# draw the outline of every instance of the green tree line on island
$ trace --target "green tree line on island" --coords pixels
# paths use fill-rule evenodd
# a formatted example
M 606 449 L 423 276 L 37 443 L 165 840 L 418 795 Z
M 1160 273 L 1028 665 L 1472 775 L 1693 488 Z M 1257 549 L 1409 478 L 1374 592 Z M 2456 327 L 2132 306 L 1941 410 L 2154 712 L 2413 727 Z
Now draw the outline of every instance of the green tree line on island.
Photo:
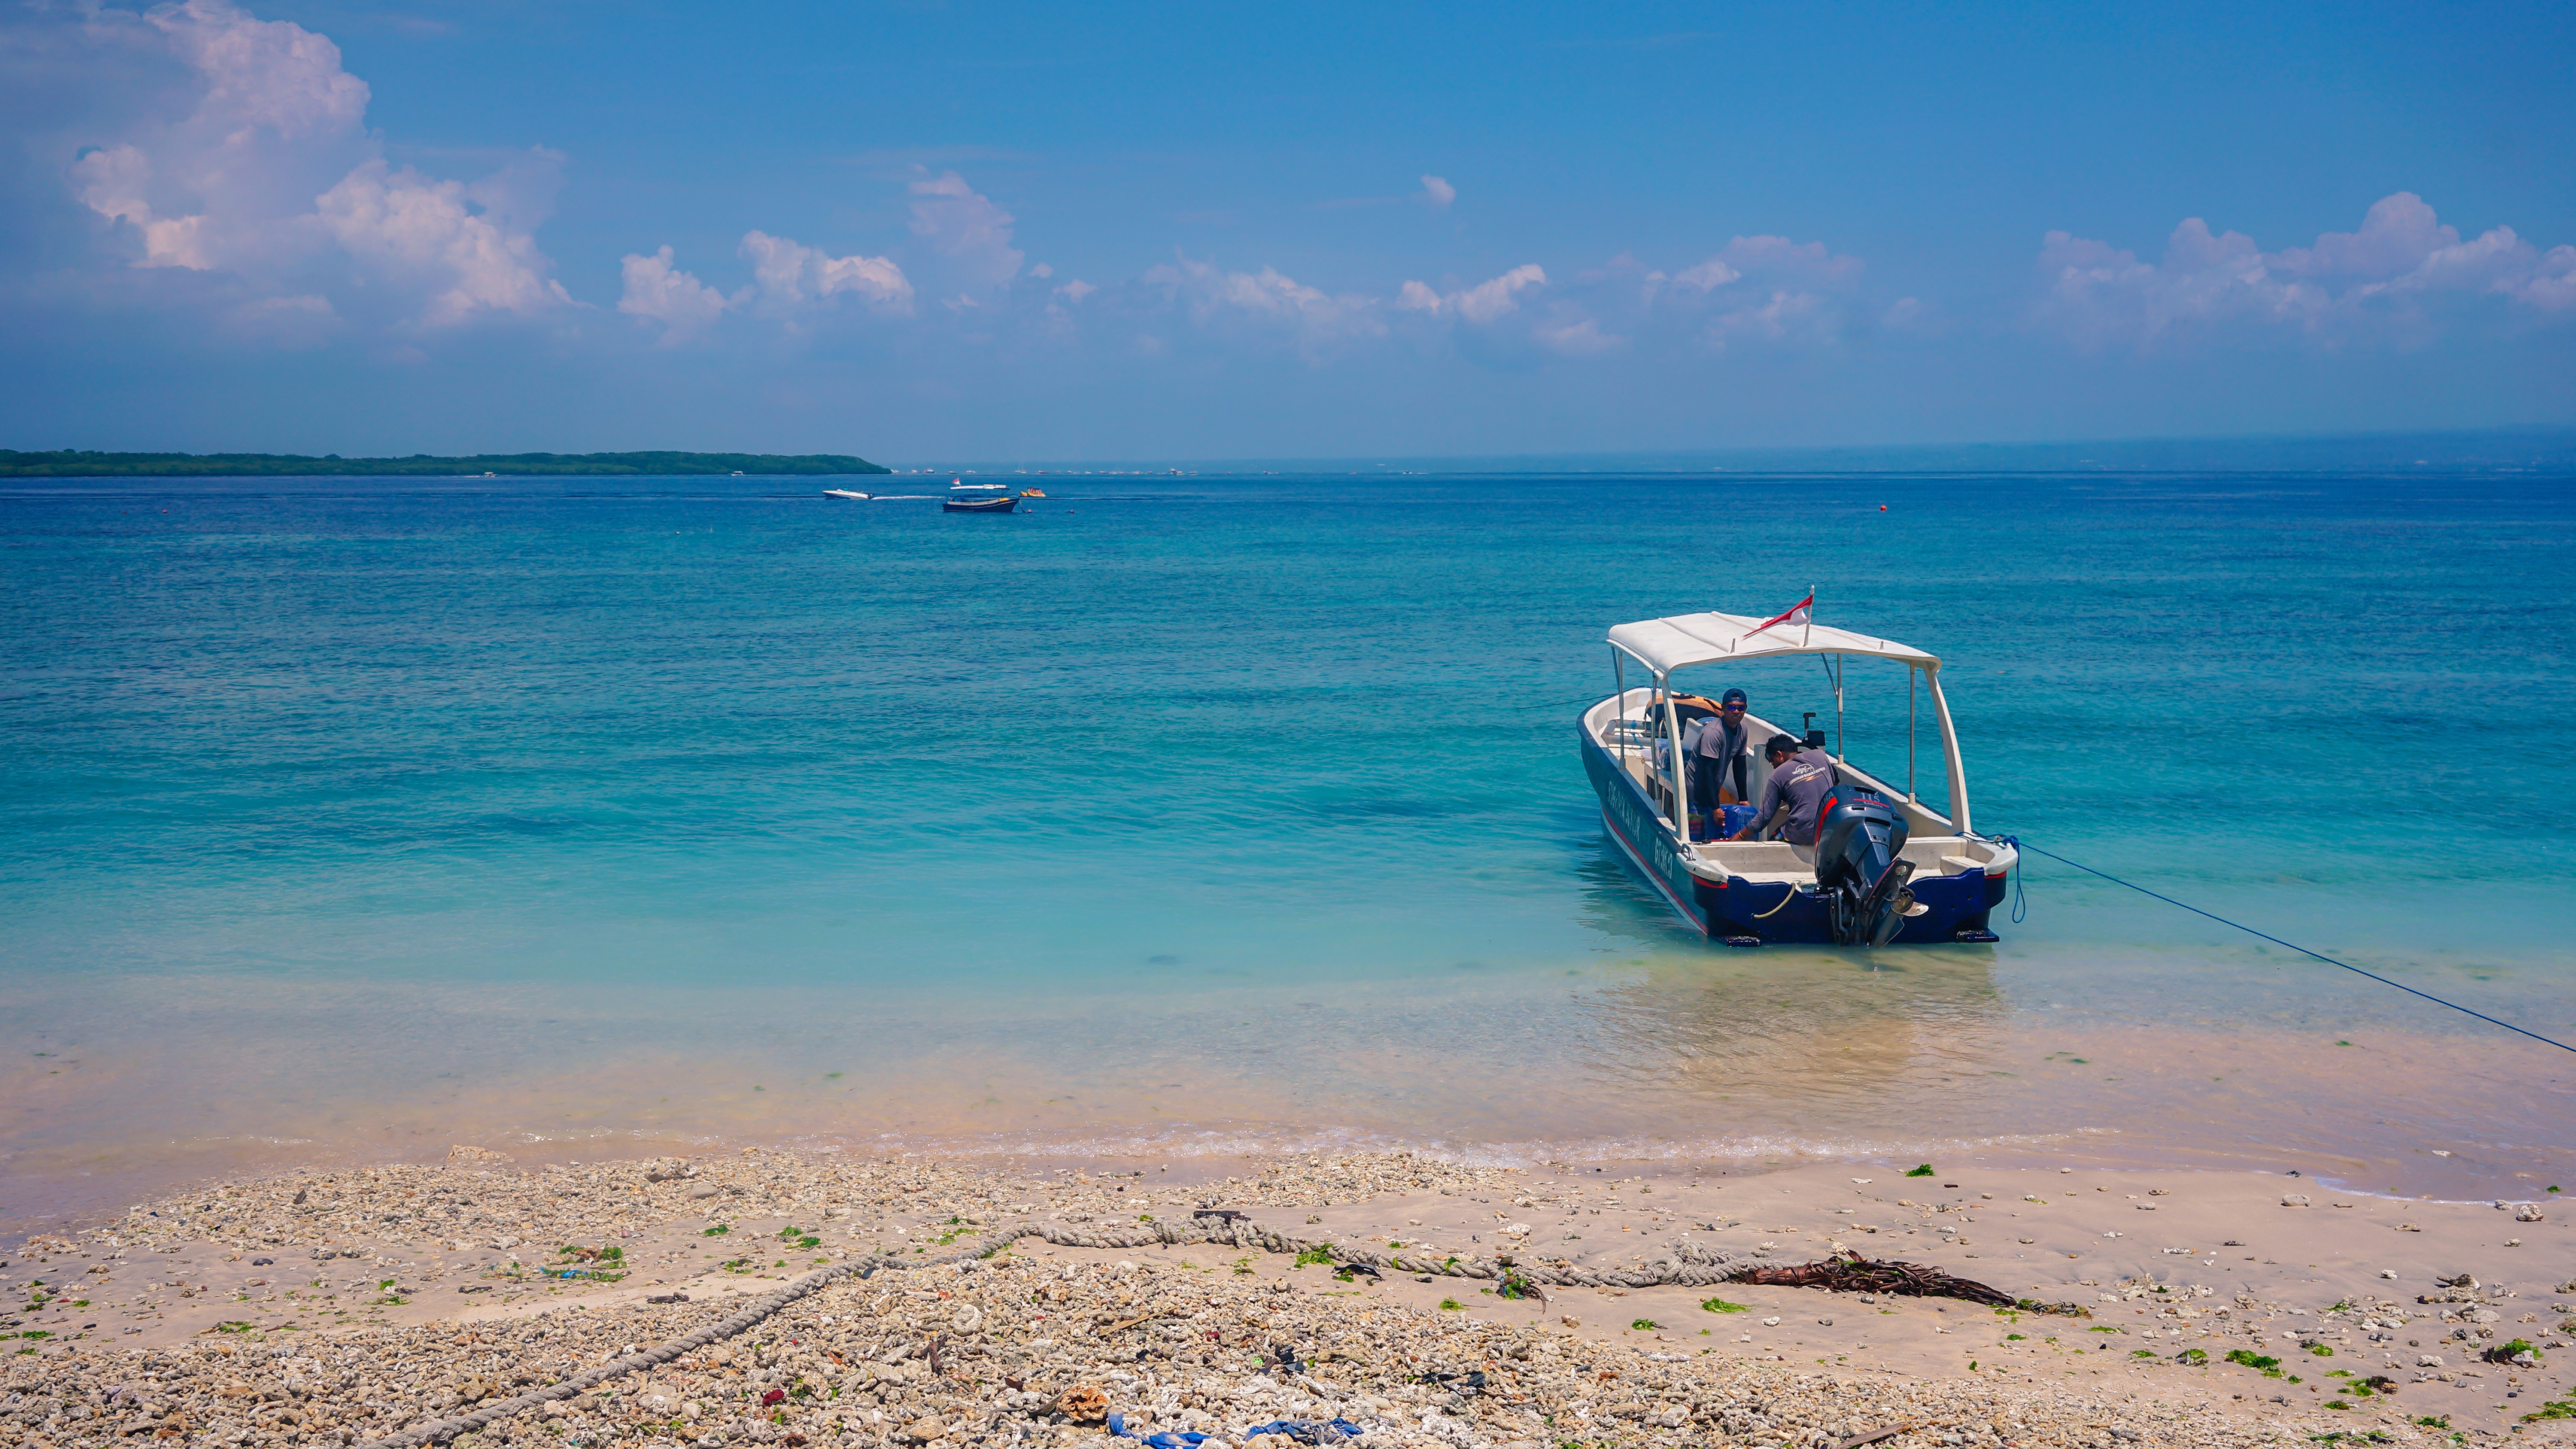
M 576 454 L 535 453 L 454 457 L 358 458 L 257 454 L 118 453 L 70 450 L 27 452 L 0 449 L 0 477 L 164 476 L 169 477 L 256 476 L 479 476 L 486 474 L 521 477 L 572 475 L 837 475 L 889 473 L 890 469 L 850 455 L 772 455 L 676 452 L 639 452 Z

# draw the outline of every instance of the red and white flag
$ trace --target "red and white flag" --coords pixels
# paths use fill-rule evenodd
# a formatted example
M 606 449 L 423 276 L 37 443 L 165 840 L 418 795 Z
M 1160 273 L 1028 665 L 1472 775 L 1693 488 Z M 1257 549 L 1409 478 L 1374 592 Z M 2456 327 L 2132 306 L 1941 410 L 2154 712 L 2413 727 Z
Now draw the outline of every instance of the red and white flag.
M 1742 638 L 1748 638 L 1782 624 L 1805 626 L 1811 622 L 1811 614 L 1815 592 L 1811 589 L 1807 596 L 1779 615 L 1772 618 L 1746 633 Z

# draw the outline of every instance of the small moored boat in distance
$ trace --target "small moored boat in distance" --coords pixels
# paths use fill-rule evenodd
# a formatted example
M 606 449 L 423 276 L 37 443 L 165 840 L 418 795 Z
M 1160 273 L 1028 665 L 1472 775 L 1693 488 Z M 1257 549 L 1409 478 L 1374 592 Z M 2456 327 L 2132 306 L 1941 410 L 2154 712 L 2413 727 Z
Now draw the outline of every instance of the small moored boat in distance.
M 942 500 L 943 512 L 990 513 L 1009 513 L 1015 510 L 1018 499 L 1006 494 L 998 497 L 950 497 Z
M 872 496 L 864 492 L 840 489 L 822 489 L 824 496 L 850 500 L 867 500 Z
M 1582 712 L 1578 745 L 1609 836 L 1625 860 L 1682 918 L 1708 937 L 1737 945 L 1789 942 L 1863 946 L 1996 940 L 1987 923 L 2019 858 L 2011 841 L 1974 832 L 1958 742 L 1933 655 L 1896 642 L 1811 623 L 1808 603 L 1772 620 L 1710 612 L 1624 623 L 1608 631 L 1616 692 Z M 1770 771 L 1761 748 L 1780 734 L 1831 760 L 1834 782 L 1816 812 L 1812 839 L 1778 839 L 1741 804 L 1712 809 L 1693 770 L 1697 724 L 1711 728 L 1724 707 L 1708 697 L 1714 687 L 1745 687 L 1764 702 L 1816 690 L 1815 666 L 1800 655 L 1818 659 L 1835 724 L 1831 749 L 1813 711 L 1795 733 L 1744 710 L 1740 728 L 1748 792 L 1758 800 Z M 1844 753 L 1844 685 L 1851 661 L 1884 660 L 1906 669 L 1902 740 L 1891 705 L 1868 716 L 1868 748 L 1885 754 L 1903 749 L 1904 788 L 1857 765 Z M 1926 697 L 1941 745 L 1940 807 L 1916 792 L 1917 696 Z M 1673 674 L 1714 665 L 1728 671 L 1691 694 L 1674 686 Z M 1624 685 L 1629 663 L 1641 666 L 1642 685 Z M 1765 661 L 1805 668 L 1763 671 Z M 1734 840 L 1751 822 L 1754 838 Z

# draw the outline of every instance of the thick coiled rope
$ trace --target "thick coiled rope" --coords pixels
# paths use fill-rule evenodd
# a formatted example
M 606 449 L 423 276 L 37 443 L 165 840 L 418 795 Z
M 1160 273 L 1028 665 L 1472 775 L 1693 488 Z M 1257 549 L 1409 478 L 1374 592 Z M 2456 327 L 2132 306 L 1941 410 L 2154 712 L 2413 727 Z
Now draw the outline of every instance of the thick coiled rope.
M 409 1428 L 367 1444 L 361 1449 L 410 1449 L 443 1442 L 577 1395 L 607 1380 L 650 1369 L 746 1330 L 790 1304 L 847 1277 L 866 1278 L 881 1270 L 929 1268 L 988 1258 L 1026 1237 L 1038 1237 L 1058 1246 L 1106 1250 L 1207 1243 L 1293 1255 L 1317 1251 L 1330 1253 L 1336 1262 L 1416 1274 L 1488 1279 L 1509 1275 L 1528 1284 L 1575 1287 L 1711 1286 L 1755 1261 L 1688 1243 L 1673 1245 L 1673 1256 L 1658 1264 L 1626 1269 L 1592 1270 L 1497 1260 L 1427 1259 L 1398 1252 L 1382 1253 L 1292 1237 L 1246 1221 L 1207 1213 L 1183 1223 L 1163 1222 L 1116 1228 L 1082 1228 L 1058 1222 L 1026 1222 L 989 1234 L 972 1247 L 937 1256 L 906 1260 L 884 1253 L 818 1270 L 758 1298 L 723 1319 L 653 1347 L 593 1367 L 557 1383 L 480 1406 L 465 1414 Z

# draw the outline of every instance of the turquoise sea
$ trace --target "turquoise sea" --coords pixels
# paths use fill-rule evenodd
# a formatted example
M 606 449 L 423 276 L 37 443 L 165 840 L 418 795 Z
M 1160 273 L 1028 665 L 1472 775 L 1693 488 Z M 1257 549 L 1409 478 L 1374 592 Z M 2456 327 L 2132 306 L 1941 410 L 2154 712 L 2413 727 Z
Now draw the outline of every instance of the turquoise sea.
M 2576 1136 L 2576 1059 L 2040 860 L 1997 947 L 1731 951 L 1695 940 L 1616 862 L 1573 747 L 1575 713 L 1610 689 L 1607 625 L 1671 612 L 1774 612 L 1815 586 L 1820 618 L 1942 655 L 1979 823 L 2554 1036 L 2576 1041 L 2569 846 L 2576 838 L 2576 476 L 2297 474 L 1034 477 L 1052 496 L 1011 517 L 944 516 L 930 499 L 838 503 L 797 479 L 109 480 L 0 485 L 0 1224 L 93 1210 L 155 1185 L 248 1164 L 437 1155 L 464 1141 L 540 1156 L 757 1141 L 1130 1159 L 1394 1143 L 1488 1159 L 2081 1157 L 2288 1167 L 2353 1185 L 2475 1196 L 2565 1171 Z M 1862 763 L 1899 768 L 1904 700 L 1855 668 L 1848 729 Z M 1832 707 L 1813 664 L 1733 676 L 1774 719 Z

